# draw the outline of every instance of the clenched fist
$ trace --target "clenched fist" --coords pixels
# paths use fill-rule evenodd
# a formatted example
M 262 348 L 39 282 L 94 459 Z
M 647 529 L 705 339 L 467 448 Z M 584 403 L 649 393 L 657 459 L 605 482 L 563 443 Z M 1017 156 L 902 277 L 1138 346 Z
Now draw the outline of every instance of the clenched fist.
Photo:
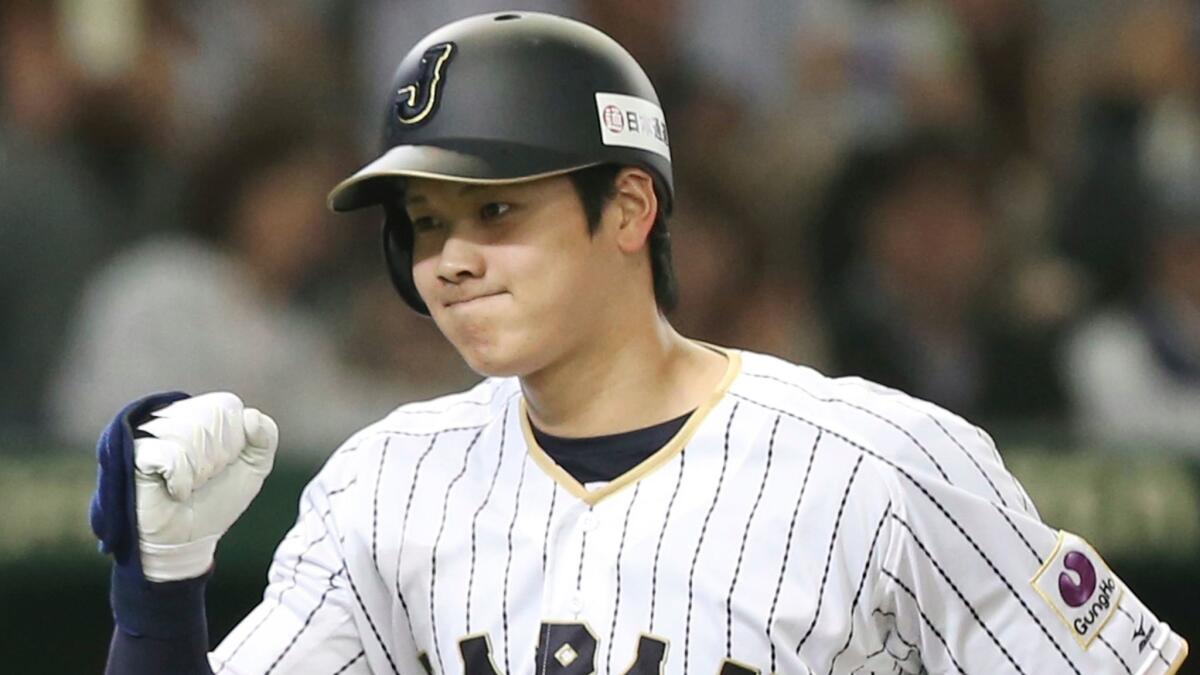
M 182 399 L 156 411 L 134 431 L 134 483 L 140 557 L 145 578 L 156 583 L 202 576 L 211 566 L 217 542 L 254 498 L 272 467 L 278 442 L 278 428 L 272 419 L 254 408 L 246 408 L 235 394 L 219 392 Z

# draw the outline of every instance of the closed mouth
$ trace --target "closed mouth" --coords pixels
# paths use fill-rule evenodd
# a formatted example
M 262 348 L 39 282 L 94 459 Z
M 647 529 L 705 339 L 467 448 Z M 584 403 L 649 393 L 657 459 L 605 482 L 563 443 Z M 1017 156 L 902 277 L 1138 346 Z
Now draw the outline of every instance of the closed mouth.
M 466 298 L 451 301 L 443 303 L 443 306 L 447 308 L 460 305 L 465 305 L 476 301 L 501 295 L 503 291 L 490 293 L 473 296 Z

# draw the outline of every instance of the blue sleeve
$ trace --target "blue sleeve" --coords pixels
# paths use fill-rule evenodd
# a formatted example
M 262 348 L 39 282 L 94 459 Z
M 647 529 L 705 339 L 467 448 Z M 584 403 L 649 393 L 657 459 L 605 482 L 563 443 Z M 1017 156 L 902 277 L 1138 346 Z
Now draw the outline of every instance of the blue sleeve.
M 209 575 L 177 582 L 155 583 L 127 574 L 119 566 L 113 565 L 111 600 L 116 625 L 110 646 L 106 671 L 107 675 L 138 675 L 148 673 L 171 673 L 175 675 L 212 675 L 207 655 L 209 647 L 204 595 Z

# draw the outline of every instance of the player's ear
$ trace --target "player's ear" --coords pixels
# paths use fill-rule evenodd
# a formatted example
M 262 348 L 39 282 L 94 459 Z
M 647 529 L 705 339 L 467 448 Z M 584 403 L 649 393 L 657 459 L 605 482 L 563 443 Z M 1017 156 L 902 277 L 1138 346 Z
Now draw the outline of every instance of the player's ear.
M 619 218 L 615 235 L 618 246 L 623 253 L 632 253 L 641 250 L 646 244 L 647 238 L 656 218 L 658 206 L 652 178 L 645 170 L 629 167 L 621 170 L 614 179 L 613 196 L 609 203 L 610 209 L 614 209 Z

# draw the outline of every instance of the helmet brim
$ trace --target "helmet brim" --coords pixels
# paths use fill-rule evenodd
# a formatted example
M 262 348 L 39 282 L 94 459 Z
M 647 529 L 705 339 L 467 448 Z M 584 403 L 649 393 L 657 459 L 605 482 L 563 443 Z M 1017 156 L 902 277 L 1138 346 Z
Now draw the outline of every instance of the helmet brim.
M 596 164 L 527 146 L 507 143 L 490 143 L 485 149 L 476 141 L 470 151 L 425 145 L 403 145 L 394 147 L 334 187 L 327 197 L 327 205 L 333 211 L 344 212 L 382 203 L 396 192 L 395 178 L 424 178 L 474 184 L 506 184 L 524 182 L 564 174 Z

